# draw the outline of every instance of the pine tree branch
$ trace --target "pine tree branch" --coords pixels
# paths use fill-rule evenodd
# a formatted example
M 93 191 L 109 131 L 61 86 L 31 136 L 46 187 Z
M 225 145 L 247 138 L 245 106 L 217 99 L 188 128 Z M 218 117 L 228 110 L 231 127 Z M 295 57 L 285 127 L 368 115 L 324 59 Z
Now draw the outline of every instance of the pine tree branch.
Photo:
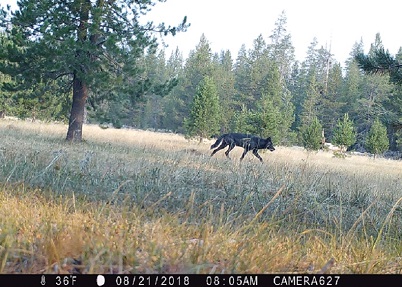
M 390 53 L 382 48 L 373 51 L 370 55 L 365 55 L 361 53 L 355 56 L 355 60 L 357 61 L 359 67 L 364 71 L 370 74 L 384 74 L 389 73 L 391 81 L 397 84 L 402 84 L 402 74 L 400 70 L 402 64 L 397 61 L 394 57 L 390 55 Z

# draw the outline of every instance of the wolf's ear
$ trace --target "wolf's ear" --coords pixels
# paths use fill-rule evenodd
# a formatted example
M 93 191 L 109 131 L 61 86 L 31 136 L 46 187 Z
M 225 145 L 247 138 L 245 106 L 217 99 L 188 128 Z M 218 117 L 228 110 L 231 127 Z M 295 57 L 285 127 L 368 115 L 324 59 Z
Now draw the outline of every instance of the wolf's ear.
M 268 137 L 267 140 L 270 141 L 271 141 L 271 137 Z

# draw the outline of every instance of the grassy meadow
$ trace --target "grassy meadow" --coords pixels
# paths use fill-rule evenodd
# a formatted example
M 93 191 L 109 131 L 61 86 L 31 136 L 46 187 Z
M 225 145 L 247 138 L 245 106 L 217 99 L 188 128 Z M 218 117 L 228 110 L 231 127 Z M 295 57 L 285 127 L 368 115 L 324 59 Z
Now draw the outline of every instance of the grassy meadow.
M 66 125 L 0 120 L 0 273 L 294 273 L 402 273 L 402 161 L 397 161 L 353 155 L 344 159 L 336 158 L 329 152 L 306 153 L 302 148 L 276 146 L 276 152 L 260 151 L 264 161 L 263 165 L 250 152 L 240 164 L 241 148 L 231 151 L 232 160 L 226 159 L 222 150 L 211 158 L 209 147 L 213 141 L 191 142 L 180 135 L 134 130 L 101 129 L 97 126 L 84 126 L 84 143 L 70 145 L 64 141 Z

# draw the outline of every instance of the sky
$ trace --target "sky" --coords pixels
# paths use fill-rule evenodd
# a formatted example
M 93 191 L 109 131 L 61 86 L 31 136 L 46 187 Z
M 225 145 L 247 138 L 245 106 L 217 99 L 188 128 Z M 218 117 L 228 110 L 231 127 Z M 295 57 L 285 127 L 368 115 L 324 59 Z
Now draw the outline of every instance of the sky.
M 169 36 L 163 39 L 168 46 L 166 50 L 167 57 L 177 46 L 186 59 L 191 49 L 193 51 L 200 40 L 201 34 L 205 35 L 211 46 L 212 52 L 219 52 L 223 50 L 230 50 L 235 60 L 242 44 L 248 49 L 253 48 L 253 41 L 261 34 L 267 42 L 279 16 L 284 11 L 287 17 L 287 32 L 291 35 L 292 43 L 295 48 L 296 60 L 304 61 L 308 47 L 316 36 L 319 46 L 330 48 L 335 59 L 343 65 L 350 53 L 354 44 L 362 39 L 367 53 L 370 46 L 374 41 L 376 33 L 380 33 L 385 48 L 395 55 L 402 44 L 401 30 L 402 22 L 398 1 L 391 0 L 374 1 L 370 0 L 230 0 L 168 0 L 163 3 L 157 3 L 145 17 L 152 20 L 156 23 L 164 22 L 171 25 L 177 25 L 186 15 L 191 25 L 187 32 L 177 34 L 175 37 Z M 2 4 L 11 3 L 16 3 L 16 0 L 1 0 Z

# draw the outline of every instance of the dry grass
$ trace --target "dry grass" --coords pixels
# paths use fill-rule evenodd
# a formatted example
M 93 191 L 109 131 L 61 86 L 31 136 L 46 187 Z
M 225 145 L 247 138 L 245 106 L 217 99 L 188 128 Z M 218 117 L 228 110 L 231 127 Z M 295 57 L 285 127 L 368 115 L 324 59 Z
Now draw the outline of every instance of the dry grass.
M 307 153 L 298 148 L 278 147 L 276 151 L 262 153 L 265 163 L 261 164 L 250 153 L 240 165 L 241 148 L 231 152 L 232 161 L 225 159 L 223 151 L 210 159 L 210 140 L 203 143 L 189 142 L 179 135 L 132 130 L 102 129 L 96 126 L 86 126 L 84 130 L 85 143 L 72 146 L 64 142 L 66 127 L 62 125 L 0 121 L 0 272 L 7 273 L 232 273 L 300 272 L 317 273 L 325 271 L 332 273 L 402 273 L 402 190 L 402 162 L 356 156 L 339 159 L 327 152 Z

